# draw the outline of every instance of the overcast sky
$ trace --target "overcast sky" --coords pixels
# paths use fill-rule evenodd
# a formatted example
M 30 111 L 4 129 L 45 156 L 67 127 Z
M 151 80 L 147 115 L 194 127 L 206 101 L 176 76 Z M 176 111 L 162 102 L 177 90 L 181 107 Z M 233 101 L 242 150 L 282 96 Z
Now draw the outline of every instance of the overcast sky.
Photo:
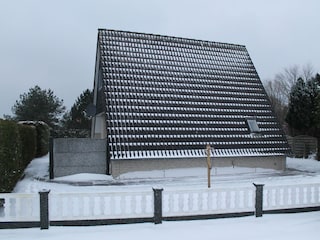
M 97 34 L 97 29 L 102 28 L 168 35 L 173 36 L 239 44 L 246 46 L 261 79 L 272 79 L 275 74 L 290 66 L 312 64 L 316 73 L 320 71 L 320 0 L 314 0 L 208 0 L 72 0 L 0 0 L 0 118 L 5 114 L 12 115 L 11 108 L 20 95 L 36 85 L 44 89 L 52 89 L 57 97 L 64 100 L 65 106 L 69 109 L 83 90 L 93 88 L 93 82 Z

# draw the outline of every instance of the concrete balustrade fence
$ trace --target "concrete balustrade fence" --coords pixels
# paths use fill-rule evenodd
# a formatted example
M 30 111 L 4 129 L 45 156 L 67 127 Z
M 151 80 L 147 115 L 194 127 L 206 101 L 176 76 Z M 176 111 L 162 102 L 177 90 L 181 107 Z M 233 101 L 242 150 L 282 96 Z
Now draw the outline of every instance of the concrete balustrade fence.
M 51 193 L 47 191 L 42 191 L 38 194 L 20 194 L 16 193 L 6 194 L 0 194 L 0 228 L 39 227 L 46 230 L 50 226 L 70 226 L 149 222 L 160 223 L 164 221 L 207 219 L 226 217 L 255 216 L 260 217 L 267 213 L 277 213 L 311 211 L 320 210 L 320 184 L 307 184 L 276 186 L 265 186 L 260 183 L 244 187 L 218 187 L 198 189 L 157 189 L 141 191 L 90 193 Z
M 263 208 L 266 212 L 278 210 L 304 208 L 319 207 L 320 199 L 320 184 L 307 184 L 303 185 L 290 185 L 267 187 L 264 188 L 263 197 L 264 201 L 263 204 Z

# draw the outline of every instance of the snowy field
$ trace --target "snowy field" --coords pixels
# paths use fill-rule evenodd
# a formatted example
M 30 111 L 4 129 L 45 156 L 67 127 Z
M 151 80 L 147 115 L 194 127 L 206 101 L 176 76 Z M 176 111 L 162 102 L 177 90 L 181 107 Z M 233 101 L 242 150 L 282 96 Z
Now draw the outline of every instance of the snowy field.
M 261 218 L 249 217 L 209 220 L 170 222 L 164 222 L 158 226 L 150 223 L 138 224 L 119 225 L 88 227 L 52 227 L 48 230 L 30 229 L 0 230 L 0 239 L 53 239 L 75 239 L 79 240 L 92 238 L 97 239 L 162 239 L 193 239 L 197 238 L 204 239 L 247 239 L 270 239 L 274 240 L 315 239 L 319 239 L 320 217 L 320 212 L 313 212 L 309 213 L 265 215 Z M 57 179 L 53 182 L 48 181 L 48 156 L 33 160 L 26 170 L 24 179 L 17 184 L 14 192 L 37 192 L 43 189 L 49 189 L 54 192 L 91 192 L 122 191 L 131 191 L 160 186 L 166 189 L 179 189 L 184 188 L 198 189 L 206 185 L 206 169 L 199 170 L 199 176 L 181 179 L 170 178 L 165 180 L 156 180 L 142 179 L 138 181 L 122 180 L 115 180 L 105 175 L 87 174 L 80 174 Z M 320 162 L 310 159 L 301 159 L 287 158 L 288 171 L 284 172 L 274 171 L 257 171 L 253 173 L 245 173 L 244 169 L 224 169 L 226 174 L 212 176 L 212 187 L 219 186 L 245 186 L 250 185 L 254 182 L 263 183 L 267 185 L 274 185 L 302 183 L 320 183 Z M 78 186 L 80 185 L 93 185 L 91 186 Z

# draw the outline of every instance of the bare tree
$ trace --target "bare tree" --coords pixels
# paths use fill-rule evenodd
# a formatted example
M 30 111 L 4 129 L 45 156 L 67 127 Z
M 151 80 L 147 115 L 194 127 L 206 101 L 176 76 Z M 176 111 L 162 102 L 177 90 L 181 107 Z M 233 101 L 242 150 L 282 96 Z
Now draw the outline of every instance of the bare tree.
M 285 98 L 286 100 L 285 104 L 286 103 L 288 102 L 289 95 L 292 87 L 300 76 L 299 71 L 300 73 L 299 66 L 297 65 L 296 65 L 286 68 L 281 72 L 276 74 L 274 78 L 274 81 L 278 83 L 276 84 L 279 85 L 279 91 L 281 92 L 282 98 Z
M 310 80 L 314 77 L 315 73 L 314 68 L 312 65 L 312 64 L 309 63 L 305 65 L 302 68 L 302 77 L 305 81 L 309 81 Z
M 288 96 L 284 93 L 283 89 L 283 85 L 281 81 L 277 80 L 268 80 L 265 84 L 265 89 L 268 95 L 270 102 L 271 106 L 281 125 L 285 124 L 285 118 L 287 110 Z
M 290 67 L 284 68 L 282 72 L 276 74 L 274 78 L 265 82 L 265 89 L 268 95 L 273 109 L 280 123 L 283 124 L 285 123 L 285 118 L 288 107 L 289 99 L 292 86 L 294 86 L 298 79 L 301 78 L 306 81 L 309 81 L 314 75 L 314 70 L 312 64 L 307 64 L 302 67 L 297 66 L 299 65 L 294 65 Z

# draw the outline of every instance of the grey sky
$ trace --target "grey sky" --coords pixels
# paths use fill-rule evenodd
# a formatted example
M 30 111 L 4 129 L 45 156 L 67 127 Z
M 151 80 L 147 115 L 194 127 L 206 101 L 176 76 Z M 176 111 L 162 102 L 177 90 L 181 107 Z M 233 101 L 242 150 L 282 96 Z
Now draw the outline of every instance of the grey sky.
M 29 88 L 39 85 L 43 89 L 52 89 L 59 98 L 63 100 L 68 109 L 84 89 L 93 87 L 93 80 L 96 48 L 97 28 L 103 28 L 160 34 L 206 40 L 239 44 L 245 45 L 262 80 L 270 79 L 286 66 L 312 64 L 316 72 L 320 72 L 319 44 L 320 34 L 320 0 L 314 0 L 232 0 L 130 0 L 47 0 L 0 0 L 0 118 L 4 114 L 12 115 L 11 108 L 22 93 L 27 92 Z

